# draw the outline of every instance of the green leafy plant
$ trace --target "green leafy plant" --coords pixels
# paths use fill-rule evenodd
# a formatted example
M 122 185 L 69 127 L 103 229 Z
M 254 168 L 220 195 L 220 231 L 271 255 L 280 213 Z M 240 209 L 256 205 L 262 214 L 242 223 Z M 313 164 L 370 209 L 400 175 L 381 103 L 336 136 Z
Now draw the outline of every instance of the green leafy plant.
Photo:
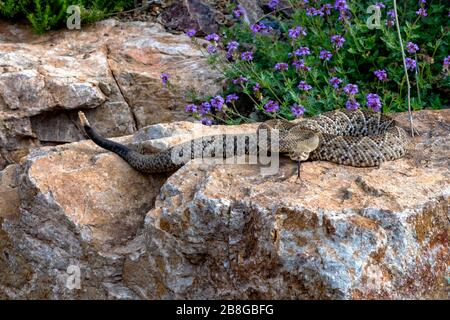
M 217 34 L 208 35 L 205 39 L 209 42 L 204 50 L 211 64 L 221 72 L 226 82 L 225 90 L 221 96 L 191 101 L 185 109 L 207 124 L 214 122 L 238 123 L 275 117 L 292 119 L 304 114 L 311 115 L 344 107 L 349 109 L 366 108 L 383 112 L 398 112 L 408 110 L 407 86 L 401 47 L 395 25 L 395 15 L 392 1 L 316 1 L 290 0 L 288 8 L 282 8 L 278 1 L 270 0 L 267 4 L 267 13 L 261 20 L 249 25 L 242 19 L 245 15 L 243 8 L 236 6 L 233 11 L 239 22 Z M 410 81 L 411 109 L 417 110 L 429 107 L 437 109 L 450 104 L 449 53 L 450 8 L 447 1 L 427 1 L 405 0 L 402 7 L 398 8 L 398 15 L 405 52 L 405 62 Z M 381 23 L 374 29 L 369 28 L 367 8 L 374 4 L 381 14 Z M 189 30 L 188 35 L 193 36 L 196 30 Z M 201 47 L 197 38 L 191 38 Z
M 109 14 L 134 7 L 134 0 L 0 0 L 0 16 L 9 19 L 15 19 L 26 18 L 29 22 L 36 33 L 41 34 L 49 30 L 64 26 L 67 18 L 67 8 L 71 5 L 79 5 L 81 10 L 81 17 L 82 23 L 91 23 L 105 18 Z
M 11 18 L 15 16 L 20 10 L 20 8 L 17 0 L 3 0 L 5 1 L 0 1 L 0 15 L 5 17 L 7 18 Z
M 34 0 L 32 5 L 30 9 L 25 9 L 27 19 L 28 19 L 36 33 L 41 34 L 57 26 L 63 19 L 66 15 L 67 5 L 68 7 L 67 0 L 56 0 L 48 1 Z

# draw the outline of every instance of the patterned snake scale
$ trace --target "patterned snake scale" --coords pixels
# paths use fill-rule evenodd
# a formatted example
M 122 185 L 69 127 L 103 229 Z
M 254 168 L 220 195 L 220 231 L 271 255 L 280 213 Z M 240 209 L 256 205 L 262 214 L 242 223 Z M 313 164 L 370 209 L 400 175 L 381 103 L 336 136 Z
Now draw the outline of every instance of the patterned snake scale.
M 336 110 L 313 117 L 303 119 L 295 123 L 284 120 L 270 120 L 261 124 L 258 129 L 258 133 L 263 129 L 267 129 L 269 133 L 268 143 L 270 146 L 270 134 L 274 128 L 279 130 L 279 153 L 288 153 L 291 159 L 300 161 L 311 160 L 323 160 L 345 165 L 360 167 L 367 167 L 378 166 L 383 162 L 398 159 L 405 154 L 408 141 L 406 132 L 396 124 L 394 120 L 385 115 L 365 110 Z M 117 154 L 138 171 L 148 173 L 168 172 L 178 169 L 191 159 L 208 156 L 215 156 L 214 152 L 210 150 L 212 145 L 218 141 L 223 145 L 223 157 L 237 156 L 245 154 L 258 154 L 258 145 L 252 144 L 247 134 L 240 139 L 240 135 L 228 136 L 223 134 L 204 137 L 191 140 L 158 153 L 145 155 L 134 151 L 123 145 L 104 138 L 93 129 L 81 111 L 79 117 L 88 137 L 99 146 Z M 180 157 L 184 157 L 185 161 L 174 163 L 172 155 L 174 151 L 178 152 Z M 302 148 L 301 157 L 297 151 Z M 313 147 L 307 145 L 314 141 Z M 187 150 L 187 154 L 183 154 L 183 150 Z

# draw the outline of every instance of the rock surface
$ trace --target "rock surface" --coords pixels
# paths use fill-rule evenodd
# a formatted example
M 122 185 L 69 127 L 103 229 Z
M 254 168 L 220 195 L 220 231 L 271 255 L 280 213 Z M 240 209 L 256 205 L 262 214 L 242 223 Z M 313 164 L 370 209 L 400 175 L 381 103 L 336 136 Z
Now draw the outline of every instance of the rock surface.
M 117 157 L 86 142 L 36 149 L 18 165 L 8 167 L 0 176 L 0 192 L 6 190 L 13 201 L 18 201 L 19 213 L 0 201 L 0 298 L 105 298 L 112 299 L 225 298 L 350 299 L 435 298 L 448 299 L 445 277 L 450 263 L 450 214 L 449 207 L 450 185 L 450 110 L 416 112 L 415 117 L 421 136 L 414 139 L 405 158 L 384 164 L 379 168 L 353 168 L 325 162 L 303 163 L 301 184 L 295 178 L 295 163 L 285 159 L 281 161 L 279 172 L 271 176 L 262 176 L 258 165 L 214 165 L 193 161 L 172 175 L 145 176 L 137 173 Z M 138 146 L 149 138 L 154 140 L 143 143 L 157 150 L 187 138 L 190 133 L 199 134 L 200 125 L 183 122 L 151 126 L 132 137 L 122 137 L 120 141 Z M 80 268 L 81 289 L 67 287 L 71 265 Z M 247 132 L 255 129 L 251 126 L 226 128 L 234 132 Z M 223 132 L 225 127 L 211 127 L 200 133 Z M 397 119 L 407 128 L 407 114 L 398 114 Z
M 78 141 L 84 137 L 76 125 L 76 111 L 83 108 L 91 122 L 106 136 L 119 136 L 132 133 L 138 128 L 155 123 L 186 119 L 188 115 L 182 111 L 185 103 L 183 98 L 187 89 L 201 90 L 206 94 L 214 94 L 220 90 L 220 84 L 214 83 L 218 76 L 211 70 L 202 54 L 186 35 L 175 35 L 168 33 L 158 24 L 143 22 L 119 22 L 115 20 L 107 20 L 88 27 L 83 26 L 81 31 L 54 31 L 42 36 L 36 36 L 23 26 L 10 25 L 0 22 L 0 170 L 10 163 L 17 162 L 31 147 Z M 172 75 L 172 90 L 162 87 L 160 76 L 163 71 Z
M 20 215 L 7 205 L 0 201 L 0 217 L 2 224 L 0 235 L 0 253 L 4 256 L 0 257 L 0 298 L 33 298 L 50 299 L 73 298 L 89 299 L 114 298 L 138 298 L 138 296 L 122 284 L 122 270 L 125 253 L 135 254 L 141 250 L 140 241 L 145 214 L 151 207 L 166 177 L 160 176 L 144 176 L 137 173 L 122 161 L 87 142 L 81 142 L 63 146 L 38 149 L 30 154 L 22 164 L 20 169 L 9 166 L 2 174 L 0 191 L 7 190 L 10 199 L 18 200 Z M 69 266 L 80 268 L 83 290 L 72 290 L 67 286 Z M 26 283 L 17 279 L 16 270 L 30 270 Z M 14 168 L 16 173 L 15 180 L 20 180 L 18 186 L 11 186 L 10 181 L 14 178 L 6 178 Z

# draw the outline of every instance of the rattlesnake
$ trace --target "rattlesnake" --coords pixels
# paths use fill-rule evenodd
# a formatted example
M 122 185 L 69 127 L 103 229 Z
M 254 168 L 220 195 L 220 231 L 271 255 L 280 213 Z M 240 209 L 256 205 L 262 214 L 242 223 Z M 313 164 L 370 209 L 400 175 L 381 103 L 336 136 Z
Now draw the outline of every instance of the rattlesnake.
M 283 120 L 269 120 L 261 124 L 258 128 L 258 134 L 265 128 L 269 133 L 266 139 L 270 146 L 274 130 L 278 128 L 279 139 L 278 152 L 282 154 L 288 154 L 291 159 L 297 161 L 316 160 L 324 160 L 346 165 L 358 167 L 366 167 L 377 166 L 386 161 L 398 159 L 405 154 L 408 139 L 404 130 L 397 125 L 391 117 L 365 110 L 337 110 L 324 113 L 315 117 L 303 119 L 296 123 Z M 205 153 L 215 156 L 214 152 L 210 154 L 211 145 L 218 142 L 223 145 L 223 157 L 247 154 L 259 154 L 259 144 L 255 145 L 250 143 L 251 139 L 239 140 L 239 135 L 232 137 L 222 134 L 194 139 L 155 154 L 145 155 L 134 151 L 123 145 L 104 138 L 93 129 L 82 112 L 79 112 L 79 118 L 89 138 L 101 147 L 117 154 L 138 171 L 146 173 L 168 172 L 177 169 L 193 158 L 205 156 Z M 174 151 L 183 161 L 174 161 Z M 226 154 L 225 150 L 231 151 Z

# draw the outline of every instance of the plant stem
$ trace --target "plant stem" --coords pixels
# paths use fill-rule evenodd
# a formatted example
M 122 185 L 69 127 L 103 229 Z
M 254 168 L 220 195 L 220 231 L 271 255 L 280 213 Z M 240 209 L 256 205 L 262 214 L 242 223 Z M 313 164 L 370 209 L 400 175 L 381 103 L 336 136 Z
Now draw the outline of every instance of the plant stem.
M 421 96 L 420 91 L 420 87 L 419 83 L 420 77 L 418 71 L 418 65 L 415 70 L 416 81 L 417 89 L 417 93 L 419 102 L 421 107 L 422 107 Z M 418 61 L 417 54 L 416 52 L 415 57 L 416 61 Z
M 411 107 L 411 87 L 408 73 L 408 69 L 406 63 L 406 58 L 404 50 L 403 42 L 398 18 L 397 4 L 397 0 L 393 0 L 396 24 L 399 41 L 401 50 L 404 69 L 407 84 L 408 96 L 407 95 L 408 106 L 409 120 L 410 124 L 411 136 L 414 137 L 414 132 L 413 119 Z

